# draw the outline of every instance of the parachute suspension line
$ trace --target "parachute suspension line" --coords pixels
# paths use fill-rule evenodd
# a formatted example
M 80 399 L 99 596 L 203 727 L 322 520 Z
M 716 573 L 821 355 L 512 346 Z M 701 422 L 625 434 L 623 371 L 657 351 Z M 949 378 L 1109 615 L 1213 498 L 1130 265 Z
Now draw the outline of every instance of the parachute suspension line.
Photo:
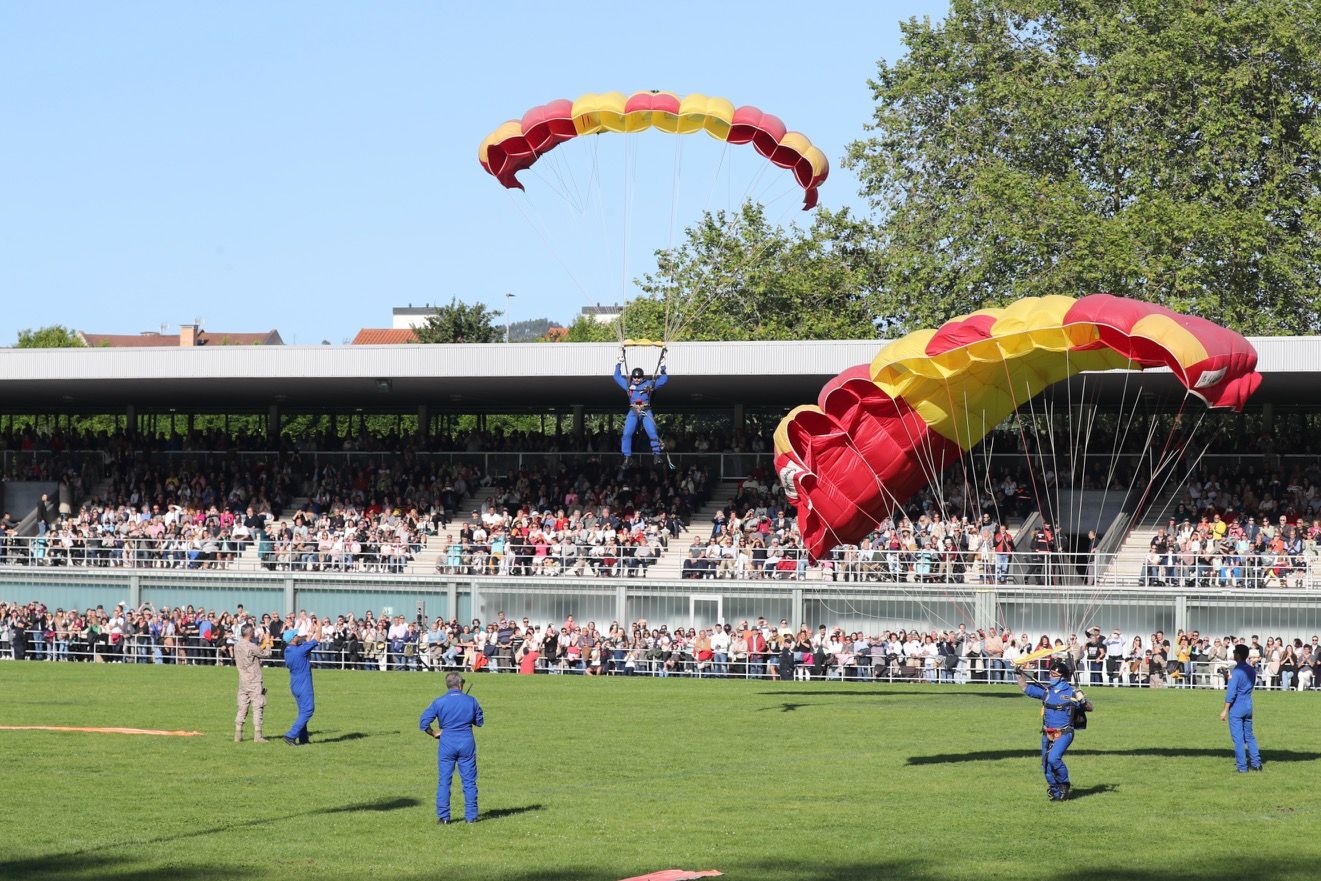
M 884 481 L 851 439 L 846 437 L 845 442 L 858 456 L 871 473 L 875 484 L 882 494 L 888 498 L 891 510 L 904 514 L 903 510 L 896 496 L 889 490 Z M 948 625 L 950 621 L 938 613 L 926 602 L 922 593 L 908 590 L 900 581 L 896 581 L 895 585 L 926 614 L 932 622 L 938 621 Z M 849 503 L 870 522 L 878 531 L 883 525 L 883 521 L 862 507 L 853 498 L 848 498 Z M 848 545 L 829 524 L 825 523 L 826 528 L 839 546 Z M 966 617 L 972 617 L 958 601 L 950 599 Z M 851 611 L 858 615 L 857 610 L 850 601 L 844 600 Z M 895 519 L 892 514 L 889 519 L 897 529 Z M 869 615 L 861 615 L 865 618 L 874 618 Z M 878 616 L 872 620 L 881 620 Z M 836 611 L 827 607 L 829 611 Z
M 1143 389 L 1139 385 L 1128 418 L 1121 433 L 1116 423 L 1109 465 L 1103 490 L 1101 506 L 1098 511 L 1095 529 L 1099 532 L 1110 488 L 1113 483 L 1119 460 L 1119 455 L 1131 427 Z M 1119 421 L 1123 422 L 1129 380 L 1133 372 L 1133 360 L 1128 356 L 1124 370 L 1124 381 L 1121 392 L 1121 399 L 1119 411 Z M 1129 491 L 1125 490 L 1125 503 Z
M 1033 497 L 1040 510 L 1041 504 L 1041 497 L 1036 485 L 1036 481 L 1032 466 L 1032 458 L 1023 424 L 1022 416 L 1019 410 L 1019 404 L 1014 387 L 1013 379 L 1008 370 L 1008 358 L 1000 358 L 1005 372 L 1006 386 L 1010 393 L 1012 404 L 1021 444 L 1028 463 L 1028 474 L 1031 484 Z M 1030 385 L 1025 391 L 1031 392 Z
M 567 263 L 549 235 L 533 218 L 519 200 L 527 198 L 523 193 L 510 190 L 510 197 L 517 209 L 531 229 L 536 233 L 548 250 L 565 271 L 569 277 L 584 296 L 590 299 L 592 295 Z
M 675 143 L 675 151 L 672 178 L 670 216 L 667 250 L 672 250 L 674 246 L 674 239 L 678 210 L 680 183 L 682 172 L 682 160 L 683 156 L 682 147 L 685 138 L 677 137 L 673 139 Z
M 702 208 L 703 215 L 709 212 L 711 203 L 714 196 L 715 190 L 719 183 L 721 172 L 724 171 L 727 180 L 732 177 L 732 168 L 726 166 L 726 161 L 729 154 L 729 141 L 723 141 L 718 163 L 705 199 Z
M 621 305 L 627 302 L 629 246 L 631 238 L 632 176 L 635 150 L 632 139 L 624 139 L 623 199 L 622 238 L 621 247 L 622 251 L 619 301 Z
M 771 237 L 767 236 L 763 241 L 728 267 L 723 279 L 712 282 L 705 286 L 709 289 L 704 298 L 694 295 L 688 307 L 680 311 L 676 311 L 675 318 L 677 326 L 667 328 L 666 341 L 677 340 L 718 297 L 734 287 L 739 280 L 739 273 L 759 260 L 771 243 Z M 728 233 L 742 222 L 741 214 L 728 212 L 730 219 L 723 225 L 722 231 Z M 769 222 L 773 226 L 778 226 L 788 210 L 787 208 Z

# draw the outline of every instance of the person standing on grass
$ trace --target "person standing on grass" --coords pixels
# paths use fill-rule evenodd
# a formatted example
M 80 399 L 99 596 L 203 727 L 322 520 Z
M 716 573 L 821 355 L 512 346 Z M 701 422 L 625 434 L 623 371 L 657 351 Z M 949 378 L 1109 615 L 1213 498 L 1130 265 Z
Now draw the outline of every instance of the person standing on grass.
M 1239 773 L 1262 770 L 1262 762 L 1253 728 L 1253 704 L 1252 695 L 1256 679 L 1256 669 L 1247 661 L 1251 650 L 1247 645 L 1239 644 L 1233 648 L 1236 665 L 1231 674 L 1226 689 L 1224 706 L 1220 715 L 1220 721 L 1228 721 L 1230 734 L 1235 750 L 1236 768 Z
M 293 724 L 283 738 L 286 745 L 295 746 L 307 744 L 310 739 L 306 726 L 314 712 L 314 695 L 311 668 L 311 653 L 319 644 L 317 640 L 300 635 L 296 629 L 285 630 L 283 635 L 285 643 L 284 658 L 290 677 L 290 689 L 296 703 L 298 714 Z
M 262 681 L 261 658 L 269 653 L 261 649 L 254 639 L 254 629 L 252 624 L 246 623 L 241 627 L 240 638 L 234 644 L 234 658 L 239 677 L 237 700 L 238 709 L 235 721 L 235 742 L 241 742 L 249 707 L 252 711 L 254 735 L 254 742 L 264 743 L 263 724 L 266 691 Z
M 448 824 L 450 820 L 450 799 L 453 774 L 457 763 L 463 787 L 466 823 L 475 823 L 478 817 L 477 754 L 472 727 L 482 727 L 484 723 L 483 712 L 477 700 L 463 692 L 464 679 L 458 672 L 446 673 L 447 692 L 432 702 L 423 712 L 419 721 L 419 729 L 438 740 L 438 778 L 436 798 L 437 823 Z M 438 723 L 439 731 L 431 731 L 432 722 Z
M 1062 801 L 1068 797 L 1071 787 L 1069 773 L 1063 759 L 1074 738 L 1075 728 L 1085 726 L 1081 712 L 1092 709 L 1082 693 L 1075 690 L 1069 681 L 1070 668 L 1064 661 L 1056 659 L 1049 666 L 1049 683 L 1029 682 L 1023 672 L 1018 674 L 1018 685 L 1028 697 L 1042 701 L 1042 732 L 1041 751 L 1043 771 L 1048 785 L 1048 798 L 1052 801 Z

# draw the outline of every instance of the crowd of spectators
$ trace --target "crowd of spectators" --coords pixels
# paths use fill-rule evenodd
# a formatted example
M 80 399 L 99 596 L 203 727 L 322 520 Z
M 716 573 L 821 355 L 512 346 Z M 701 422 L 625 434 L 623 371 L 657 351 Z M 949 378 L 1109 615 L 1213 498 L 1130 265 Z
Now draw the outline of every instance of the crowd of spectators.
M 1189 474 L 1168 521 L 1156 531 L 1142 566 L 1141 581 L 1145 585 L 1244 587 L 1296 587 L 1302 584 L 1312 558 L 1321 552 L 1321 464 L 1313 463 L 1288 468 L 1200 468 Z
M 1065 659 L 1079 685 L 1149 688 L 1223 686 L 1233 663 L 1233 646 L 1249 645 L 1249 661 L 1260 670 L 1260 687 L 1299 691 L 1321 688 L 1321 646 L 1315 634 L 1308 642 L 1272 637 L 1206 637 L 1195 631 L 1127 637 L 1116 628 L 1107 636 L 1096 626 L 1079 635 L 1033 638 L 1006 628 L 970 629 L 963 624 L 947 629 L 873 627 L 868 631 L 827 625 L 791 627 L 785 618 L 774 624 L 764 617 L 701 627 L 657 624 L 642 620 L 600 628 L 592 621 L 580 623 L 573 616 L 544 625 L 498 613 L 494 622 L 410 619 L 387 612 L 317 617 L 304 611 L 291 615 L 185 607 L 167 608 L 52 610 L 34 602 L 25 604 L 0 603 L 0 659 L 190 665 L 232 665 L 235 634 L 250 622 L 277 664 L 287 630 L 320 642 L 313 659 L 316 666 L 343 669 L 426 671 L 454 670 L 559 674 L 724 677 L 796 680 L 917 681 L 960 684 L 1009 682 L 1019 670 L 1042 676 L 1053 657 Z M 1039 650 L 1048 652 L 1023 663 L 1020 659 Z

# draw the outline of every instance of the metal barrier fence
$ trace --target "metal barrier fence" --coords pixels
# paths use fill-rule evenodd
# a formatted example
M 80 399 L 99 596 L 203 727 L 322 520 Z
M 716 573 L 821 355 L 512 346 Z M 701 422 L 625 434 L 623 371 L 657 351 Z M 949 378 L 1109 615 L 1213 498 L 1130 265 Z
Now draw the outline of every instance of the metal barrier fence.
M 350 648 L 321 645 L 311 653 L 315 669 L 440 673 L 454 671 L 500 674 L 520 672 L 532 675 L 584 675 L 878 683 L 903 683 L 949 685 L 1015 685 L 1017 669 L 1007 661 L 977 655 L 961 656 L 956 664 L 947 664 L 944 658 L 908 658 L 884 653 L 842 657 L 792 652 L 751 653 L 745 656 L 716 653 L 700 660 L 688 652 L 662 653 L 656 650 L 608 649 L 587 658 L 564 655 L 550 660 L 538 656 L 527 666 L 508 648 L 478 655 L 469 647 L 431 648 L 410 643 L 400 652 L 383 644 Z M 28 631 L 27 661 L 219 666 L 232 666 L 232 642 L 213 644 L 195 639 L 182 639 L 176 644 L 134 634 L 120 641 L 49 639 L 37 631 Z M 1233 661 L 1170 661 L 1164 670 L 1154 671 L 1144 657 L 1079 662 L 1072 678 L 1078 688 L 1118 687 L 1224 689 Z M 1265 661 L 1258 664 L 1258 690 L 1296 691 L 1321 690 L 1321 665 L 1273 670 Z M 14 658 L 12 639 L 0 640 L 0 661 Z M 266 667 L 281 665 L 279 644 L 263 662 Z M 1045 676 L 1044 666 L 1035 662 L 1025 668 L 1033 676 Z

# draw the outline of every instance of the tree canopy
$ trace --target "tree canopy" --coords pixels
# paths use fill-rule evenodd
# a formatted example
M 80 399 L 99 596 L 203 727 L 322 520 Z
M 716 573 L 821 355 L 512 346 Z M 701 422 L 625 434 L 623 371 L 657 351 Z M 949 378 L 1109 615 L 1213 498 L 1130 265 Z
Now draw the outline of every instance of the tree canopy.
M 420 343 L 490 343 L 503 341 L 506 327 L 494 323 L 503 313 L 499 311 L 489 310 L 484 303 L 466 304 L 454 297 L 449 304 L 440 306 L 423 323 L 413 328 Z
M 931 325 L 979 307 L 1031 295 L 1104 291 L 1157 302 L 1250 332 L 1315 332 L 1321 325 L 1321 122 L 1317 121 L 1321 78 L 1321 16 L 1312 0 L 1069 0 L 954 0 L 943 22 L 911 20 L 902 25 L 907 54 L 893 63 L 880 62 L 872 87 L 876 103 L 870 137 L 851 144 L 847 158 L 877 214 L 876 244 L 884 278 L 876 303 L 881 314 L 903 317 L 902 329 Z
M 53 325 L 34 329 L 24 329 L 19 332 L 15 348 L 58 348 L 85 347 L 83 341 L 77 336 L 75 331 L 60 325 Z

